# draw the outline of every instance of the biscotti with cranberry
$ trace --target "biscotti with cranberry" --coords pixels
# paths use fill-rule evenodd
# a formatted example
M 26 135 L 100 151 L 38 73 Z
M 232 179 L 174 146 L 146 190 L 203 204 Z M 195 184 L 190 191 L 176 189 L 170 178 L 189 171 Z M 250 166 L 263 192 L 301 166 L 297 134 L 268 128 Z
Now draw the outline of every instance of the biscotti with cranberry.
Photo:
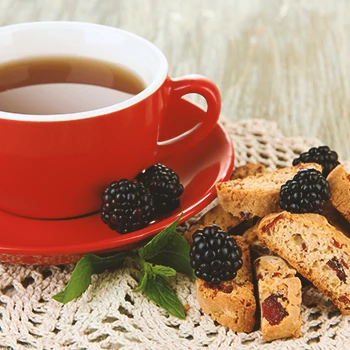
M 201 217 L 197 224 L 200 224 L 206 226 L 215 224 L 225 231 L 228 232 L 233 228 L 239 225 L 242 221 L 240 218 L 236 217 L 229 213 L 224 210 L 220 205 L 216 205 Z M 236 168 L 233 172 L 230 179 L 241 179 L 248 176 L 256 175 L 262 173 L 266 171 L 266 167 L 262 164 L 250 163 L 246 164 Z
M 330 298 L 342 313 L 350 315 L 350 240 L 341 232 L 329 224 L 325 217 L 317 214 L 294 214 L 284 211 L 284 212 L 271 214 L 263 218 L 259 224 L 257 232 L 259 238 L 266 246 L 288 262 L 292 266 L 303 276 L 309 280 L 325 295 Z
M 246 163 L 246 164 L 239 167 L 235 168 L 231 175 L 230 180 L 233 180 L 241 178 L 241 179 L 246 177 L 263 173 L 266 171 L 266 167 L 262 164 L 258 163 Z
M 294 177 L 300 170 L 304 169 L 313 168 L 322 171 L 321 165 L 313 163 L 308 163 L 279 169 L 273 172 L 267 172 L 253 176 L 249 176 L 242 179 L 238 179 L 220 183 L 216 185 L 218 200 L 223 209 L 234 216 L 238 217 L 242 220 L 247 220 L 253 217 L 263 217 L 270 213 L 276 212 L 281 210 L 279 206 L 280 188 L 285 182 Z
M 330 186 L 331 192 L 331 196 L 330 200 L 332 204 L 344 217 L 350 223 L 350 175 L 342 164 L 340 164 L 331 171 L 327 178 L 327 180 Z
M 204 313 L 208 315 L 220 324 L 228 327 L 234 331 L 239 332 L 249 332 L 253 330 L 255 323 L 256 301 L 254 295 L 254 287 L 252 283 L 252 277 L 249 247 L 242 237 L 238 236 L 232 236 L 236 241 L 242 252 L 242 258 L 243 264 L 241 269 L 237 271 L 237 276 L 231 281 L 223 281 L 217 286 L 212 286 L 208 283 L 200 279 L 196 279 L 196 289 L 198 301 Z
M 261 315 L 261 328 L 263 339 L 268 341 L 282 338 L 299 337 L 301 326 L 301 282 L 299 278 L 295 277 L 296 271 L 292 268 L 282 259 L 276 256 L 263 256 L 254 261 L 255 272 L 258 285 L 258 292 Z

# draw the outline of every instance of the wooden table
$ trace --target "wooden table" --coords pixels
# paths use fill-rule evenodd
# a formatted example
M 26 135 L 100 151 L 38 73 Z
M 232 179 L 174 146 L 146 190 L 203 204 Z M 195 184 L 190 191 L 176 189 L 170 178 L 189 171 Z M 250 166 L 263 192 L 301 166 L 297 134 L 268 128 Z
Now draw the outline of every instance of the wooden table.
M 248 118 L 264 118 L 276 121 L 286 135 L 316 136 L 339 152 L 343 159 L 350 159 L 350 73 L 350 1 L 342 0 L 284 0 L 82 0 L 0 0 L 0 25 L 31 21 L 54 20 L 70 20 L 94 22 L 122 28 L 140 35 L 156 44 L 165 54 L 169 60 L 171 77 L 192 73 L 204 74 L 217 83 L 222 95 L 222 113 L 233 121 Z

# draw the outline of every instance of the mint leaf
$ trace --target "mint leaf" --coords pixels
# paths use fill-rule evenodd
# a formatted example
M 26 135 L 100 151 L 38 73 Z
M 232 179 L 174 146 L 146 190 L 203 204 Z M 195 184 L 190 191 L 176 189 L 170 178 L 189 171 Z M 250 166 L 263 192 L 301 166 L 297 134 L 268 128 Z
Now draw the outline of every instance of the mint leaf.
M 158 265 L 154 265 L 152 269 L 152 271 L 153 273 L 161 276 L 168 277 L 175 276 L 177 271 L 170 267 Z
M 139 277 L 139 286 L 133 291 L 137 292 L 141 291 L 152 301 L 173 315 L 182 319 L 186 317 L 184 309 L 181 303 L 174 292 L 169 285 L 166 277 L 172 276 L 176 276 L 176 272 L 173 268 L 157 265 L 153 265 L 150 263 L 144 261 Z
M 116 267 L 121 264 L 128 255 L 125 251 L 111 256 L 105 257 L 100 257 L 96 255 L 92 254 L 88 254 L 83 256 L 79 261 L 75 267 L 69 282 L 63 291 L 60 292 L 53 296 L 54 299 L 62 303 L 66 303 L 72 300 L 81 296 L 86 290 L 91 283 L 91 276 L 96 273 L 100 273 L 107 269 Z
M 134 291 L 137 292 L 141 292 L 145 290 L 145 287 L 147 283 L 148 279 L 151 279 L 153 274 L 156 274 L 161 276 L 168 277 L 175 276 L 177 272 L 173 269 L 169 267 L 157 265 L 153 266 L 151 263 L 145 262 L 144 262 L 141 270 L 138 277 L 139 285 Z
M 190 264 L 190 257 L 189 255 L 190 249 L 189 245 L 184 238 L 175 232 L 176 226 L 182 215 L 182 213 L 178 218 L 178 219 L 158 234 L 148 243 L 143 247 L 138 250 L 139 255 L 144 259 L 148 260 L 154 264 L 166 266 L 174 269 L 178 272 L 186 274 L 193 278 L 194 278 L 193 270 Z
M 98 256 L 94 254 L 88 254 L 83 257 L 87 258 L 91 263 L 93 267 L 93 273 L 95 274 L 101 273 L 107 269 L 114 268 L 119 266 L 124 262 L 125 258 L 129 256 L 131 254 L 127 252 L 120 252 L 113 255 L 102 257 Z
M 143 247 L 139 248 L 138 251 L 140 257 L 147 260 L 152 258 L 156 256 L 162 248 L 166 245 L 168 241 L 175 232 L 176 227 L 182 215 L 182 212 L 177 219 L 174 222 L 164 229 L 159 233 L 149 242 Z
M 170 238 L 167 243 L 164 247 L 158 251 L 158 254 L 150 259 L 149 260 L 154 264 L 162 265 L 170 267 L 193 278 L 195 278 L 192 268 L 190 264 L 190 247 L 186 240 L 181 236 L 176 233 L 174 233 Z
M 167 277 L 175 276 L 177 271 L 192 275 L 193 273 L 189 263 L 189 246 L 185 240 L 175 232 L 178 223 L 182 215 L 182 213 L 174 222 L 162 231 L 143 247 L 136 252 L 123 252 L 110 256 L 104 257 L 100 257 L 93 254 L 87 254 L 78 262 L 73 272 L 69 282 L 64 290 L 52 297 L 59 302 L 66 303 L 80 296 L 87 289 L 91 282 L 91 276 L 96 273 L 100 273 L 107 269 L 116 267 L 122 263 L 127 256 L 137 262 L 141 269 L 139 276 L 139 284 L 135 291 L 142 292 L 151 300 L 159 306 L 166 310 L 172 315 L 182 319 L 186 317 L 184 308 L 174 292 L 168 283 Z
M 141 270 L 138 277 L 139 281 L 139 285 L 135 290 L 134 288 L 134 292 L 140 292 L 144 291 L 145 288 L 147 283 L 148 275 L 146 271 L 142 270 Z
M 145 289 L 147 282 L 148 279 L 151 274 L 151 268 L 149 263 L 145 262 L 144 262 L 142 266 L 142 268 L 139 274 L 138 279 L 139 286 L 133 291 L 137 292 L 141 292 Z
M 157 305 L 165 309 L 170 314 L 181 319 L 185 319 L 186 317 L 185 311 L 183 306 L 170 286 L 165 278 L 159 275 L 155 274 L 148 280 L 143 292 L 147 297 Z

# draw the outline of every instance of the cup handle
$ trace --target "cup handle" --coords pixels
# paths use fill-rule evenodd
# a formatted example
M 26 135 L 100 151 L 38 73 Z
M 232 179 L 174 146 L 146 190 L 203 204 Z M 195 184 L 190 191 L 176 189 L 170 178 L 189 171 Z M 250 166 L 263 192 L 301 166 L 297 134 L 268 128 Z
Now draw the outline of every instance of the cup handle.
M 172 106 L 176 105 L 176 100 L 181 99 L 185 94 L 196 93 L 204 97 L 207 103 L 207 111 L 205 112 L 203 121 L 199 123 L 191 129 L 171 139 L 158 142 L 157 158 L 162 159 L 172 154 L 184 152 L 205 138 L 214 128 L 219 118 L 221 106 L 221 102 L 220 93 L 216 85 L 209 79 L 203 76 L 194 74 L 172 79 L 169 78 L 170 88 L 169 92 L 171 101 L 168 103 Z M 174 122 L 181 122 L 181 120 L 174 120 Z

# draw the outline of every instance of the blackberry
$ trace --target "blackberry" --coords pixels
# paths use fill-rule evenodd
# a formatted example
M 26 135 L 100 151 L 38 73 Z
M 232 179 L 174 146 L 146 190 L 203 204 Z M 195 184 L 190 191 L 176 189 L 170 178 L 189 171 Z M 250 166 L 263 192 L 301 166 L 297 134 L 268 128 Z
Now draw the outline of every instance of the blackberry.
M 105 190 L 103 196 L 103 200 L 101 213 L 102 221 L 112 229 L 123 234 L 140 229 L 145 227 L 153 220 L 155 212 L 154 201 L 149 189 L 138 183 L 124 179 L 112 182 Z
M 323 170 L 322 173 L 324 177 L 327 177 L 330 172 L 339 164 L 338 158 L 338 154 L 334 151 L 330 150 L 328 146 L 322 146 L 318 147 L 314 147 L 310 149 L 307 152 L 301 153 L 299 157 L 293 160 L 293 166 L 302 163 L 313 163 L 311 162 L 317 163 L 321 165 Z
M 149 188 L 154 196 L 156 211 L 157 213 L 162 214 L 167 213 L 179 207 L 180 203 L 180 199 L 179 198 L 183 192 L 184 188 L 180 183 L 178 175 L 171 169 L 160 163 L 153 165 L 137 175 L 137 181 L 143 184 L 144 186 Z
M 218 285 L 222 281 L 234 279 L 238 270 L 242 267 L 242 253 L 241 249 L 233 238 L 226 232 L 222 230 L 217 225 L 212 225 L 196 231 L 193 235 L 193 242 L 190 253 L 190 263 L 195 272 L 195 275 L 199 278 L 214 285 Z
M 281 186 L 280 195 L 280 201 L 279 203 L 281 208 L 292 213 L 322 213 L 324 207 L 327 201 L 330 197 L 330 188 L 329 184 L 325 178 L 320 172 L 314 169 L 305 169 L 298 172 L 292 179 L 287 181 L 284 185 Z

